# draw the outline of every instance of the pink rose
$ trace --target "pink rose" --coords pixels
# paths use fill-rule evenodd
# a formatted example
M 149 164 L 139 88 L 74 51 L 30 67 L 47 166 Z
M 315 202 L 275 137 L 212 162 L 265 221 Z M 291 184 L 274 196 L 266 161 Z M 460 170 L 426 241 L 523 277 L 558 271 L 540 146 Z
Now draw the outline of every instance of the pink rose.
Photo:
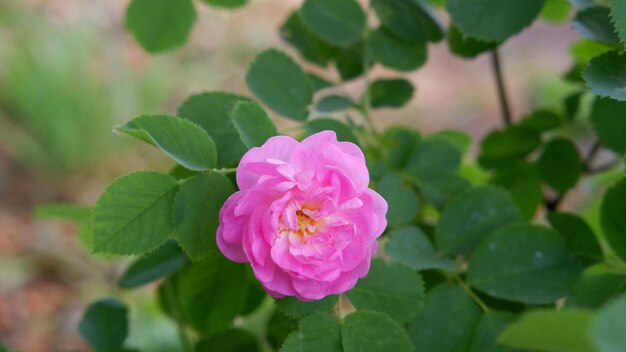
M 380 195 L 368 188 L 369 176 L 362 151 L 353 143 L 337 141 L 335 132 L 325 131 L 311 136 L 300 142 L 284 135 L 268 139 L 263 146 L 251 149 L 243 157 L 237 169 L 236 179 L 240 190 L 227 200 L 220 212 L 220 224 L 217 231 L 217 244 L 222 253 L 231 260 L 238 262 L 250 262 L 256 277 L 270 295 L 276 298 L 294 296 L 303 301 L 320 299 L 330 294 L 339 294 L 349 290 L 369 271 L 370 262 L 377 249 L 377 239 L 386 228 L 387 203 Z

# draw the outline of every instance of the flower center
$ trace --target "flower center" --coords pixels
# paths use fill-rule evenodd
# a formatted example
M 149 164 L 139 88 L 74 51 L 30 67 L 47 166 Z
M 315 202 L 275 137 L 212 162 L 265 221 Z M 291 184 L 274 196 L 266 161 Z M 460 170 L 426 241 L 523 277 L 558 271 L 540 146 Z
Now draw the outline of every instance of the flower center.
M 319 226 L 323 224 L 323 221 L 320 219 L 314 219 L 305 211 L 301 210 L 297 210 L 296 213 L 298 228 L 296 231 L 292 231 L 292 233 L 299 237 L 300 241 L 307 244 L 307 239 L 314 236 L 317 231 Z

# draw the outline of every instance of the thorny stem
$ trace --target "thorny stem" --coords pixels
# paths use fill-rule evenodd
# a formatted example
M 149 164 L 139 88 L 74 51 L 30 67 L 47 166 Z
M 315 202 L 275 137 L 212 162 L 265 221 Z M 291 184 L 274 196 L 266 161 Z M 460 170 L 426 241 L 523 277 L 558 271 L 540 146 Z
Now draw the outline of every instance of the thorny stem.
M 185 331 L 185 327 L 182 320 L 177 300 L 176 299 L 173 285 L 171 281 L 167 281 L 165 284 L 165 291 L 166 299 L 174 317 L 177 325 L 178 331 L 179 336 L 183 352 L 192 352 L 193 350 L 192 345 Z
M 508 126 L 512 123 L 511 111 L 509 103 L 505 85 L 498 51 L 495 48 L 491 53 L 492 64 L 492 68 L 495 76 L 497 87 L 498 96 L 502 113 L 502 115 L 505 125 Z
M 483 312 L 487 312 L 491 310 L 490 309 L 483 301 L 479 296 L 475 294 L 467 284 L 461 278 L 458 274 L 453 274 L 453 276 L 454 280 L 458 283 L 467 294 L 483 311 Z

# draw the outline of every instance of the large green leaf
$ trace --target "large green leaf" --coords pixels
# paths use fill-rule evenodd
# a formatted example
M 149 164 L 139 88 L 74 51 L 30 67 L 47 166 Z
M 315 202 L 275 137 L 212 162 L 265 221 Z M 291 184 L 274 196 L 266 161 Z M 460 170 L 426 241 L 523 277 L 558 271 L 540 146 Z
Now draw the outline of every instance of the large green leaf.
M 254 102 L 248 102 L 242 101 L 235 105 L 230 114 L 232 118 L 234 126 L 239 133 L 240 138 L 246 147 L 251 148 L 261 146 L 270 137 L 278 135 L 276 128 L 264 109 Z
M 585 264 L 590 264 L 603 260 L 603 254 L 600 246 L 590 226 L 581 218 L 574 214 L 562 212 L 555 212 L 548 214 L 547 218 L 553 228 L 557 230 L 565 239 L 573 253 L 581 259 Z
M 388 316 L 380 312 L 364 311 L 358 311 L 347 316 L 345 319 L 341 329 L 343 352 L 372 352 L 383 351 L 406 352 L 413 351 L 411 343 L 404 330 L 399 324 Z
M 513 314 L 508 312 L 489 311 L 484 313 L 479 320 L 474 331 L 470 347 L 469 352 L 513 352 L 517 350 L 497 344 L 497 338 L 507 326 L 513 322 L 516 318 Z
M 375 0 L 371 3 L 382 24 L 390 30 L 395 35 L 405 40 L 420 43 L 428 41 L 435 42 L 441 40 L 444 35 L 443 29 L 439 21 L 435 12 L 426 1 L 420 0 Z
M 201 0 L 205 3 L 211 6 L 218 7 L 216 8 L 233 9 L 238 8 L 243 6 L 247 4 L 248 0 Z
M 229 179 L 218 173 L 203 173 L 186 180 L 180 185 L 180 189 L 174 200 L 173 211 L 173 218 L 174 234 L 185 252 L 194 260 L 200 259 L 212 253 L 216 253 L 216 231 L 219 224 L 219 212 L 224 202 L 235 191 Z
M 88 307 L 79 324 L 78 330 L 83 339 L 85 339 L 93 349 L 98 352 L 121 351 L 125 340 L 128 334 L 128 311 L 122 302 L 116 299 L 108 298 L 93 303 Z
M 403 177 L 395 173 L 389 173 L 384 176 L 379 183 L 377 189 L 378 193 L 386 200 L 389 206 L 386 217 L 389 224 L 393 226 L 406 224 L 412 221 L 417 215 L 419 208 L 419 201 L 415 192 L 408 183 L 404 181 Z
M 583 74 L 584 78 L 592 92 L 598 95 L 611 98 L 622 101 L 626 100 L 626 55 L 618 51 L 611 51 L 594 58 L 593 58 L 585 68 Z
M 164 277 L 178 270 L 188 262 L 188 258 L 182 251 L 178 244 L 171 239 L 158 249 L 139 258 L 128 267 L 120 279 L 118 283 L 120 287 L 128 289 L 138 287 Z
M 619 352 L 623 351 L 626 344 L 626 295 L 622 297 L 602 309 L 591 324 L 590 334 L 593 342 L 596 347 L 598 352 Z
M 626 43 L 626 3 L 622 0 L 609 0 L 610 8 L 610 12 L 612 21 L 620 38 L 622 43 Z
M 506 1 L 496 0 L 448 0 L 445 4 L 453 22 L 464 34 L 484 41 L 501 42 L 518 33 L 531 24 L 534 19 L 538 16 L 544 4 L 544 0 L 510 0 Z
M 249 68 L 246 76 L 246 80 L 249 88 L 258 98 L 279 114 L 291 119 L 302 121 L 308 117 L 308 112 L 307 108 L 311 104 L 313 92 L 307 77 L 300 67 L 288 56 L 282 52 L 275 49 L 269 49 L 259 54 Z
M 123 125 L 117 127 L 118 130 L 133 136 L 154 145 L 181 165 L 186 168 L 193 171 L 203 171 L 215 167 L 217 160 L 217 154 L 216 147 L 213 141 L 203 129 L 190 121 L 176 117 L 164 115 L 151 115 L 136 118 Z
M 621 259 L 626 260 L 626 179 L 622 179 L 615 185 L 608 190 L 604 196 L 602 203 L 601 214 L 601 222 L 604 235 L 613 250 Z
M 237 103 L 243 101 L 252 101 L 248 98 L 234 94 L 219 92 L 210 92 L 194 95 L 187 99 L 178 109 L 178 116 L 190 120 L 203 128 L 211 137 L 217 146 L 218 154 L 217 166 L 220 167 L 230 166 L 236 164 L 247 150 L 246 146 L 242 142 L 229 114 Z
M 452 201 L 448 205 L 443 211 L 435 233 L 436 241 L 439 249 L 448 254 L 460 254 L 469 255 L 480 242 L 494 231 L 504 226 L 521 220 L 518 208 L 510 196 L 502 189 L 492 186 L 482 186 L 466 191 Z
M 346 47 L 356 43 L 362 38 L 365 31 L 366 21 L 365 14 L 356 0 L 305 0 L 300 12 L 305 25 L 315 34 L 327 42 L 334 45 Z
M 541 143 L 541 139 L 537 133 L 520 127 L 510 127 L 502 131 L 493 131 L 482 140 L 478 160 L 479 164 L 485 168 L 494 168 L 507 167 L 521 160 L 537 148 Z
M 493 183 L 507 189 L 513 199 L 517 204 L 523 216 L 523 218 L 529 220 L 533 218 L 539 205 L 543 202 L 543 196 L 541 180 L 535 164 L 522 163 L 508 168 L 498 169 L 491 181 Z
M 301 346 L 300 351 L 305 352 L 325 351 L 332 352 L 341 352 L 341 344 L 340 323 L 336 316 L 326 313 L 318 312 L 302 319 L 299 324 L 299 335 Z
M 483 53 L 497 48 L 499 44 L 498 42 L 482 41 L 472 37 L 464 35 L 456 26 L 452 25 L 449 29 L 448 36 L 448 45 L 451 52 L 463 58 L 473 58 Z
M 364 278 L 360 279 L 353 289 L 347 292 L 347 297 L 357 310 L 370 310 L 383 312 L 395 319 L 400 323 L 406 323 L 417 315 L 417 308 L 421 306 L 424 298 L 424 284 L 419 274 L 406 265 L 398 263 L 388 263 L 380 259 L 373 259 L 368 275 Z
M 359 142 L 357 138 L 354 134 L 351 128 L 337 119 L 327 118 L 317 118 L 307 122 L 305 126 L 305 131 L 308 136 L 312 135 L 319 132 L 327 130 L 331 130 L 335 132 L 339 141 L 351 142 L 359 145 Z
M 165 51 L 182 45 L 187 39 L 197 16 L 191 0 L 132 0 L 126 11 L 126 26 L 143 48 L 148 51 L 154 53 Z
M 197 343 L 195 347 L 195 352 L 211 352 L 215 351 L 226 352 L 258 352 L 259 349 L 256 336 L 244 330 L 233 328 L 212 336 Z
M 625 293 L 626 293 L 626 275 L 622 274 L 608 274 L 586 274 L 573 286 L 570 294 L 569 294 L 565 303 L 567 307 L 591 309 L 599 308 L 610 301 Z
M 532 304 L 548 304 L 566 296 L 581 272 L 580 264 L 570 251 L 565 241 L 555 231 L 545 228 L 527 224 L 515 224 L 499 229 L 483 240 L 470 258 L 468 274 L 468 282 L 474 287 L 494 297 Z
M 450 175 L 457 171 L 461 163 L 462 155 L 460 151 L 451 144 L 445 141 L 436 139 L 428 139 L 417 145 L 410 155 L 406 168 L 407 171 L 416 177 L 421 180 L 430 180 L 439 178 L 443 176 Z
M 392 231 L 389 239 L 385 246 L 385 252 L 392 260 L 404 263 L 416 270 L 435 269 L 440 269 L 450 271 L 454 271 L 456 266 L 453 260 L 439 256 L 428 238 L 418 227 L 408 226 Z
M 449 351 L 467 351 L 470 345 L 474 329 L 481 315 L 480 310 L 465 292 L 457 285 L 446 283 L 433 288 L 428 292 L 424 306 L 420 311 L 416 319 L 410 323 L 407 330 L 416 351 L 442 352 Z
M 578 11 L 572 22 L 572 27 L 582 36 L 592 40 L 610 44 L 615 44 L 619 43 L 619 39 L 609 16 L 609 8 L 602 6 L 594 6 Z
M 593 315 L 589 312 L 573 310 L 563 310 L 559 311 L 547 310 L 540 310 L 525 314 L 519 321 L 512 324 L 503 332 L 499 339 L 499 342 L 508 346 L 532 350 L 559 352 L 594 352 L 595 350 L 586 334 Z
M 380 79 L 373 82 L 369 87 L 370 103 L 373 108 L 391 107 L 396 108 L 403 106 L 411 99 L 414 89 L 413 85 L 408 81 L 404 79 Z
M 117 179 L 109 185 L 95 205 L 93 213 L 93 234 L 94 252 L 101 253 L 126 254 L 142 254 L 154 249 L 166 241 L 172 232 L 172 206 L 174 197 L 178 188 L 176 180 L 169 176 L 153 172 L 137 172 Z
M 369 35 L 367 44 L 368 48 L 368 52 L 371 59 L 381 64 L 386 67 L 400 71 L 411 71 L 417 69 L 425 63 L 427 58 L 427 53 L 425 43 L 415 43 L 406 41 L 396 37 L 383 27 L 379 27 Z
M 583 164 L 576 145 L 568 139 L 564 138 L 555 138 L 548 143 L 542 153 L 537 163 L 539 172 L 545 182 L 553 189 L 561 193 L 566 191 L 575 186 L 583 171 Z
M 332 55 L 332 47 L 314 35 L 304 24 L 302 18 L 300 11 L 294 11 L 289 17 L 285 23 L 281 26 L 280 31 L 281 38 L 298 50 L 298 51 L 303 58 L 311 62 L 325 67 Z
M 288 297 L 276 300 L 276 304 L 279 310 L 280 310 L 290 317 L 298 319 L 315 312 L 330 312 L 338 301 L 338 295 L 329 295 L 322 299 L 314 301 L 306 302 L 301 301 L 294 297 Z

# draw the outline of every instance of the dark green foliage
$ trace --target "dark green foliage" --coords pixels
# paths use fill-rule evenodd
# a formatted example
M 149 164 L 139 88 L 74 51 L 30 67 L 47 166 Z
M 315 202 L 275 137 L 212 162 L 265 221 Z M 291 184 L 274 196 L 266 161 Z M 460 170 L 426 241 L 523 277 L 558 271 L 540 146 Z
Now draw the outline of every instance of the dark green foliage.
M 593 40 L 610 44 L 617 44 L 619 40 L 614 27 L 609 18 L 609 9 L 602 6 L 594 6 L 578 11 L 572 23 L 573 28 L 582 36 Z
M 415 218 L 419 209 L 419 203 L 417 195 L 408 182 L 405 181 L 399 174 L 393 173 L 389 173 L 382 178 L 378 185 L 377 190 L 384 199 L 390 204 L 387 215 L 387 219 L 390 225 L 401 225 L 409 223 Z
M 138 287 L 162 278 L 179 269 L 187 263 L 188 259 L 179 246 L 175 241 L 170 240 L 156 250 L 141 257 L 131 264 L 126 270 L 120 279 L 118 283 L 120 287 L 128 289 Z
M 243 330 L 237 329 L 230 329 L 202 340 L 196 345 L 195 352 L 210 352 L 214 351 L 227 352 L 257 352 L 259 350 L 255 336 Z
M 125 340 L 128 334 L 128 311 L 124 304 L 116 299 L 108 298 L 92 303 L 85 312 L 79 324 L 79 332 L 82 338 L 86 340 L 93 349 L 98 352 L 121 351 Z
M 326 66 L 332 55 L 332 47 L 314 35 L 304 24 L 300 12 L 294 11 L 280 29 L 281 38 L 298 50 L 301 56 L 308 61 L 322 66 Z
M 339 46 L 346 47 L 356 43 L 361 39 L 365 31 L 366 20 L 365 15 L 359 4 L 356 0 L 306 0 L 302 6 L 301 13 L 302 18 L 306 26 L 319 37 L 331 44 Z
M 584 263 L 591 264 L 602 260 L 603 256 L 601 248 L 592 230 L 584 220 L 574 214 L 561 212 L 556 212 L 548 214 L 547 218 L 553 228 L 559 232 L 565 239 L 573 253 L 579 257 Z
M 372 60 L 377 62 L 386 67 L 399 71 L 409 71 L 417 69 L 425 63 L 427 58 L 427 53 L 425 44 L 421 43 L 413 43 L 396 37 L 383 27 L 380 27 L 371 33 L 368 39 L 368 52 Z
M 412 97 L 414 90 L 413 85 L 408 81 L 404 79 L 381 79 L 373 82 L 369 88 L 370 100 L 371 106 L 375 108 L 388 107 L 392 107 L 396 108 L 405 105 Z
M 424 0 L 373 0 L 372 5 L 382 24 L 391 32 L 402 39 L 418 43 L 422 43 L 427 41 L 436 42 L 443 38 L 443 29 L 436 14 L 430 6 Z
M 605 195 L 602 203 L 601 214 L 601 220 L 604 236 L 610 245 L 613 251 L 621 258 L 626 260 L 626 179 L 622 179 L 615 185 L 608 190 Z
M 538 170 L 543 179 L 550 187 L 559 192 L 564 192 L 575 186 L 583 171 L 583 165 L 577 148 L 570 140 L 563 138 L 556 138 L 549 142 L 538 160 Z
M 626 93 L 624 88 L 626 84 L 626 55 L 617 51 L 611 51 L 597 57 L 593 58 L 584 70 L 583 75 L 592 92 L 598 95 L 608 97 L 622 101 L 626 100 Z
M 335 132 L 339 141 L 345 141 L 354 143 L 358 145 L 360 144 L 357 138 L 354 134 L 351 128 L 346 125 L 340 121 L 335 119 L 327 118 L 319 118 L 308 121 L 305 126 L 305 131 L 307 135 L 311 135 L 325 130 L 331 130 Z

